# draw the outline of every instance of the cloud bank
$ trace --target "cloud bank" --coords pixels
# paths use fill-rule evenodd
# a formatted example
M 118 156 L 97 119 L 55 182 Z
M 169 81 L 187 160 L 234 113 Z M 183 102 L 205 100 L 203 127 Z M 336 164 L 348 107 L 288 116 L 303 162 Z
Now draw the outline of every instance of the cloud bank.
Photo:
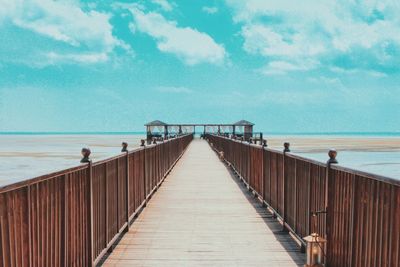
M 152 12 L 145 13 L 145 12 L 137 8 L 131 8 L 130 10 L 134 19 L 134 24 L 129 28 L 138 30 L 151 36 L 157 41 L 157 47 L 160 51 L 176 55 L 178 57 L 187 65 L 193 65 L 201 63 L 222 64 L 226 56 L 226 52 L 223 46 L 217 43 L 207 34 L 190 27 L 179 27 L 176 21 L 172 21 L 168 20 L 158 13 Z
M 77 1 L 27 0 L 0 0 L 0 23 L 9 23 L 21 29 L 29 31 L 64 45 L 62 50 L 49 51 L 42 53 L 53 63 L 58 59 L 64 62 L 70 60 L 74 62 L 93 63 L 105 61 L 116 47 L 122 47 L 123 49 L 130 50 L 128 46 L 113 35 L 112 31 L 113 27 L 110 22 L 111 15 L 93 10 L 84 11 Z
M 286 65 L 286 71 L 304 71 L 314 68 L 315 64 L 302 64 L 303 61 L 312 61 L 322 63 L 326 66 L 335 67 L 349 70 L 356 69 L 372 70 L 376 72 L 394 72 L 399 62 L 400 50 L 400 16 L 400 6 L 398 2 L 389 0 L 383 1 L 318 1 L 306 0 L 297 6 L 290 0 L 275 1 L 251 0 L 244 1 L 238 0 L 226 0 L 227 5 L 233 9 L 233 22 L 242 25 L 240 33 L 244 39 L 243 48 L 248 54 L 260 55 L 269 61 L 280 62 L 280 67 Z M 274 72 L 273 66 L 277 63 L 268 63 L 265 67 L 270 73 Z

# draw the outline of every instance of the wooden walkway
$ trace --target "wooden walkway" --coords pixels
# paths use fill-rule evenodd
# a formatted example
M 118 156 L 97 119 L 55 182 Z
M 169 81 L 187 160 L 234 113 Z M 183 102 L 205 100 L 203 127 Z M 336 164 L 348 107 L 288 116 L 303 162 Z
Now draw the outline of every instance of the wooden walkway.
M 104 266 L 285 266 L 302 266 L 305 261 L 305 254 L 300 253 L 297 245 L 289 235 L 280 231 L 281 227 L 249 193 L 219 160 L 206 142 L 201 140 L 194 140 L 190 145 L 181 159 L 131 227 L 105 262 Z

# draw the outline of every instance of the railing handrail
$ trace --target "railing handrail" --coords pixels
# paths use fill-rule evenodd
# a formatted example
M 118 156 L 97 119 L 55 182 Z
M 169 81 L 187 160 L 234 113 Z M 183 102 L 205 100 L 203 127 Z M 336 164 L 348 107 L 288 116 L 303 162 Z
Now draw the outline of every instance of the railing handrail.
M 193 138 L 193 134 L 186 134 L 154 144 L 140 147 L 131 152 L 127 151 L 128 144 L 123 141 L 121 152 L 117 155 L 92 163 L 90 159 L 90 149 L 84 147 L 81 152 L 83 157 L 80 165 L 0 187 L 0 223 L 1 227 L 0 236 L 0 255 L 1 263 L 6 266 L 45 265 L 69 266 L 73 265 L 92 266 L 97 265 L 106 253 L 123 234 L 129 230 L 130 225 L 141 211 L 179 159 Z
M 375 180 L 381 182 L 382 182 L 400 187 L 400 180 L 393 178 L 377 174 L 367 172 L 350 168 L 351 167 L 347 167 L 340 165 L 332 165 L 331 168 L 335 170 L 343 171 L 349 173 L 359 176 L 361 176 L 364 178 Z
M 2 193 L 20 188 L 47 180 L 51 179 L 54 177 L 67 174 L 76 171 L 85 169 L 89 165 L 86 163 L 81 163 L 81 164 L 64 169 L 53 171 L 49 173 L 29 178 L 16 182 L 12 182 L 8 184 L 2 185 L 0 187 L 0 193 Z M 191 134 L 185 134 L 175 137 L 177 138 L 170 139 L 154 144 L 147 145 L 143 147 L 136 147 L 128 151 L 128 154 L 132 154 L 142 150 L 147 149 L 178 138 L 182 138 Z M 125 157 L 127 152 L 121 152 L 120 154 L 109 157 L 92 162 L 93 166 L 94 166 L 120 158 Z
M 331 165 L 331 168 L 351 173 L 356 175 L 360 175 L 366 178 L 373 179 L 377 181 L 381 181 L 398 186 L 400 186 L 400 180 L 387 176 L 369 172 L 355 169 L 341 165 L 339 164 Z M 243 141 L 233 139 L 223 136 L 215 134 L 208 134 L 210 135 L 225 139 L 230 141 L 239 143 L 249 145 L 253 147 L 262 149 L 276 153 L 283 154 L 282 151 L 275 148 L 265 147 L 259 144 L 254 144 Z M 309 158 L 296 154 L 293 152 L 286 152 L 286 156 L 309 162 L 315 164 L 326 167 L 328 163 L 318 160 Z
M 81 165 L 71 167 L 66 169 L 56 171 L 45 174 L 35 177 L 13 183 L 8 184 L 1 186 L 0 187 L 0 193 L 3 193 L 14 190 L 19 189 L 19 188 L 31 185 L 47 180 L 51 179 L 57 176 L 63 175 L 81 170 L 85 169 L 87 168 L 87 164 L 79 164 Z

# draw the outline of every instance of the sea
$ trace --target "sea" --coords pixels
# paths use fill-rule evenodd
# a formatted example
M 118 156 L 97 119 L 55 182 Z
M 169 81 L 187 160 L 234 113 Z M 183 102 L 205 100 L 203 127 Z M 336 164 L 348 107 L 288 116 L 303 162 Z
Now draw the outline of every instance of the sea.
M 81 157 L 81 149 L 86 146 L 92 150 L 91 159 L 96 161 L 120 154 L 121 142 L 127 142 L 129 150 L 140 147 L 140 140 L 145 138 L 145 134 L 140 132 L 115 132 L 109 133 L 105 132 L 89 133 L 54 133 L 0 132 L 0 186 L 2 186 L 79 165 Z M 335 147 L 338 152 L 339 165 L 396 179 L 400 179 L 400 133 L 295 133 L 264 133 L 264 137 L 268 140 L 269 147 L 274 149 L 281 150 L 283 141 L 291 141 L 291 152 L 298 155 L 324 162 L 328 159 L 327 152 L 330 147 Z

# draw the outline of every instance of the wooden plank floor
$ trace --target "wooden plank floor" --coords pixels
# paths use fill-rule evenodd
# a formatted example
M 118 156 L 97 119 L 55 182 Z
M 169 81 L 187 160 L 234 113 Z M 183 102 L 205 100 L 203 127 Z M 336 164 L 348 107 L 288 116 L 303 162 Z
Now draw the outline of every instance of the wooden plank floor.
M 147 206 L 104 263 L 105 266 L 302 266 L 305 261 L 305 255 L 300 253 L 297 245 L 288 234 L 280 231 L 281 227 L 261 206 L 238 181 L 219 160 L 206 142 L 201 140 L 194 140 L 163 184 L 150 201 Z

